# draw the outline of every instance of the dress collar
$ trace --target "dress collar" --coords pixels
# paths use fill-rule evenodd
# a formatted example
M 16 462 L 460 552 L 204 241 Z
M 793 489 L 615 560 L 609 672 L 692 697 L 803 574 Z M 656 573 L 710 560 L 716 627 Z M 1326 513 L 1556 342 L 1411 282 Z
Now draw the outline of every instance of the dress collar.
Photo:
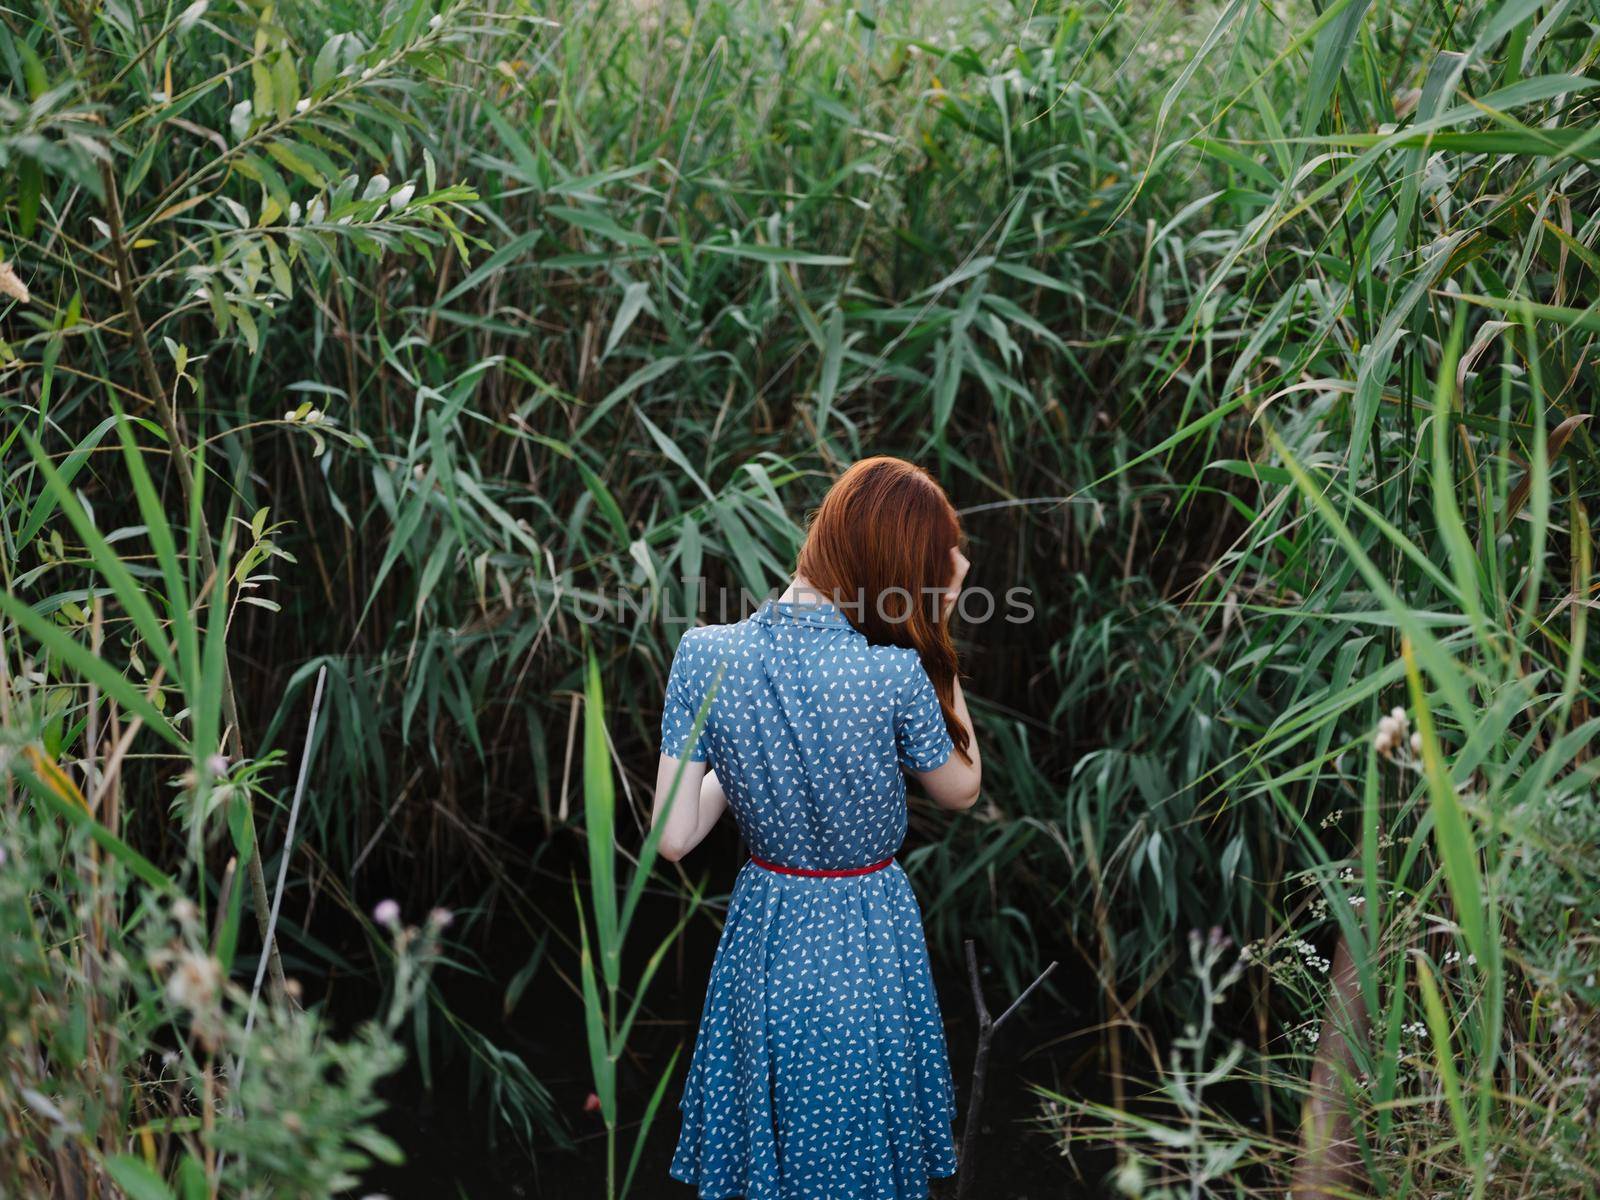
M 819 599 L 806 599 L 794 601 L 783 601 L 768 599 L 762 603 L 755 614 L 755 620 L 764 625 L 802 625 L 819 628 L 844 630 L 858 632 L 841 609 L 827 601 Z

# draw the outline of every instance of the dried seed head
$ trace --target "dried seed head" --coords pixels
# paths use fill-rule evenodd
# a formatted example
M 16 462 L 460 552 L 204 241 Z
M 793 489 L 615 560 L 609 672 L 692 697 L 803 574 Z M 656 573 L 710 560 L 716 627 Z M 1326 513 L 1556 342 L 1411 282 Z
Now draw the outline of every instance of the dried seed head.
M 0 260 L 0 293 L 10 297 L 24 304 L 29 303 L 31 298 L 29 290 L 16 273 L 10 262 Z

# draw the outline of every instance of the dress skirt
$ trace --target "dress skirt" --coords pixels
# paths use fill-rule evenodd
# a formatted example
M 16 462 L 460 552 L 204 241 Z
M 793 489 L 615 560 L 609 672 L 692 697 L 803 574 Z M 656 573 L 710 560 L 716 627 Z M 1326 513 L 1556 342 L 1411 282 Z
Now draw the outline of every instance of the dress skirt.
M 791 876 L 748 863 L 737 880 L 715 958 L 683 1099 L 681 1133 L 670 1170 L 673 1177 L 696 1186 L 702 1200 L 924 1200 L 929 1178 L 953 1175 L 957 1164 L 953 1141 L 954 1091 L 918 904 L 898 862 L 867 875 L 838 878 Z

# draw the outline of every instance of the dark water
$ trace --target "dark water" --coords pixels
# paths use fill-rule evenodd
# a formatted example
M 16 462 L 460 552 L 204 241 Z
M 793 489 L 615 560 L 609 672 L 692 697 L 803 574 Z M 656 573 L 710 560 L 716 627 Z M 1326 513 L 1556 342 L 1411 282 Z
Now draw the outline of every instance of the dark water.
M 528 960 L 535 941 L 511 921 L 499 919 L 463 938 L 481 960 L 483 975 L 449 970 L 437 979 L 450 1008 L 500 1046 L 515 1051 L 549 1092 L 566 1134 L 566 1147 L 541 1133 L 530 1151 L 495 1121 L 482 1080 L 474 1090 L 469 1059 L 458 1043 L 434 1029 L 431 1088 L 415 1062 L 385 1084 L 382 1129 L 406 1150 L 406 1166 L 371 1170 L 360 1194 L 379 1193 L 395 1200 L 492 1200 L 496 1198 L 605 1196 L 605 1132 L 599 1114 L 586 1108 L 593 1090 L 575 957 L 551 935 L 549 955 L 509 1016 L 503 1011 L 507 980 Z M 1087 1184 L 1038 1127 L 1039 1103 L 1030 1083 L 1073 1094 L 1096 1093 L 1092 1039 L 1072 1036 L 1094 1020 L 1081 1008 L 1083 973 L 1065 958 L 1049 992 L 1040 989 L 998 1037 L 992 1053 L 979 1153 L 979 1196 L 989 1200 L 1065 1200 L 1098 1194 L 1106 1163 L 1078 1161 Z M 647 1134 L 630 1196 L 640 1200 L 694 1200 L 693 1190 L 666 1175 L 678 1131 L 677 1104 L 719 929 L 720 908 L 714 900 L 688 926 L 652 985 L 623 1062 L 619 1091 L 623 1127 L 618 1134 L 619 1181 L 634 1146 L 637 1120 L 675 1048 L 680 1053 L 661 1111 Z M 966 978 L 936 962 L 936 978 L 957 1084 L 960 1138 L 977 1028 Z M 528 889 L 558 933 L 576 939 L 569 871 L 552 862 L 532 874 Z M 680 912 L 675 897 L 647 898 L 629 947 L 639 959 L 624 966 L 624 980 L 635 978 L 642 958 L 669 931 Z M 726 896 L 739 860 L 736 853 L 717 853 L 709 895 Z M 360 1014 L 361 988 L 347 987 L 333 1010 Z M 954 1197 L 952 1182 L 935 1186 L 935 1198 Z M 989 1007 L 997 1013 L 1011 998 L 990 994 Z

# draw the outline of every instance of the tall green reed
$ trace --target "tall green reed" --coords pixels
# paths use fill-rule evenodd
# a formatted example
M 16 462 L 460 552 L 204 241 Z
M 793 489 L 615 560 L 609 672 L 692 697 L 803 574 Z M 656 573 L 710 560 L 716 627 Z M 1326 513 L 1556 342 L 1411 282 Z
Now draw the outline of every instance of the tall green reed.
M 279 842 L 252 811 L 281 795 L 277 751 L 252 739 L 272 711 L 234 681 L 240 643 L 256 618 L 278 612 L 276 567 L 295 562 L 279 496 L 261 494 L 243 448 L 258 433 L 304 438 L 313 464 L 331 445 L 364 445 L 334 413 L 282 400 L 259 377 L 274 326 L 319 303 L 325 282 L 344 262 L 471 251 L 455 220 L 474 193 L 445 181 L 415 134 L 415 120 L 388 98 L 434 91 L 483 13 L 460 5 L 440 13 L 418 3 L 354 10 L 192 5 L 160 17 L 88 4 L 8 13 L 0 158 L 6 188 L 4 366 L 4 664 L 0 700 L 5 720 L 8 813 L 28 838 L 46 816 L 80 832 L 53 842 L 65 894 L 91 897 L 95 921 L 80 964 L 45 957 L 15 995 L 38 1005 L 33 1032 L 46 1040 L 66 1005 L 112 1053 L 88 1066 L 113 1099 L 98 1129 L 57 1117 L 83 1100 L 72 1065 L 20 1042 L 8 1046 L 7 1067 L 44 1105 L 11 1112 L 17 1178 L 34 1178 L 51 1155 L 41 1138 L 69 1136 L 57 1167 L 97 1195 L 107 1176 L 157 1195 L 183 1133 L 210 1195 L 272 1178 L 322 1194 L 354 1184 L 360 1143 L 394 1154 L 372 1128 L 374 1083 L 395 1066 L 392 1022 L 362 1035 L 365 1052 L 348 1049 L 294 1003 L 267 922 L 264 858 Z M 145 1171 L 110 1157 L 155 1091 L 146 1060 L 163 1049 L 166 1009 L 154 1003 L 174 951 L 143 939 L 138 918 L 156 904 L 207 908 L 226 851 L 235 919 L 247 879 L 277 997 L 266 1019 L 283 1048 L 234 1027 L 233 924 L 220 957 L 185 948 L 184 968 L 204 977 L 218 1036 L 171 1077 L 172 1126 L 141 1127 Z M 272 1059 L 238 1090 L 246 1109 L 237 1146 L 210 1125 L 230 1087 L 218 1063 L 262 1058 Z M 302 1128 L 271 1145 L 272 1088 Z M 250 414 L 215 406 L 212 391 L 270 401 Z M 75 916 L 64 908 L 41 923 L 72 946 Z M 128 917 L 130 940 L 108 943 L 103 929 Z M 103 972 L 106 955 L 140 961 L 138 969 Z M 42 862 L 19 896 L 50 878 Z
M 1211 466 L 1252 480 L 1252 494 L 1235 500 L 1252 522 L 1210 569 L 1199 593 L 1219 621 L 1236 686 L 1282 694 L 1283 710 L 1210 771 L 1206 808 L 1242 814 L 1267 799 L 1292 839 L 1257 889 L 1266 937 L 1254 941 L 1259 1067 L 1239 1073 L 1288 1126 L 1250 1165 L 1215 1184 L 1219 1194 L 1283 1185 L 1306 1147 L 1295 1148 L 1305 1070 L 1314 1073 L 1306 1119 L 1334 1110 L 1348 1133 L 1353 1175 L 1298 1175 L 1296 1193 L 1369 1185 L 1389 1195 L 1441 1187 L 1481 1196 L 1552 1187 L 1583 1195 L 1593 1181 L 1566 1168 L 1579 1135 L 1563 1118 L 1574 1096 L 1536 1066 L 1570 1053 L 1519 1015 L 1552 1004 L 1583 1051 L 1593 999 L 1581 988 L 1558 997 L 1530 966 L 1556 951 L 1547 928 L 1504 919 L 1506 868 L 1554 841 L 1536 830 L 1592 784 L 1588 626 L 1572 606 L 1591 589 L 1587 506 L 1594 493 L 1593 448 L 1571 440 L 1585 344 L 1583 309 L 1547 298 L 1593 295 L 1592 224 L 1569 222 L 1595 192 L 1584 128 L 1594 30 L 1526 5 L 1472 7 L 1458 26 L 1434 26 L 1429 14 L 1349 5 L 1265 39 L 1245 5 L 1222 11 L 1207 52 L 1234 54 L 1193 68 L 1247 81 L 1202 111 L 1192 148 L 1256 189 L 1233 197 L 1245 217 L 1228 236 L 1169 345 L 1185 355 L 1231 343 L 1219 404 L 1250 413 L 1260 448 Z M 1364 772 L 1351 759 L 1392 704 L 1410 709 L 1398 735 L 1391 715 Z M 1335 949 L 1351 958 L 1353 997 L 1319 979 Z M 1548 873 L 1576 884 L 1587 872 L 1558 851 Z M 1240 1132 L 1224 1114 L 1214 1114 L 1218 1144 Z M 1410 56 L 1394 56 L 1398 17 Z M 1149 1131 L 1118 1127 L 1147 1150 Z
M 223 692 L 218 686 L 228 618 L 240 602 L 227 566 L 201 588 L 178 564 L 200 530 L 175 531 L 153 498 L 148 470 L 128 417 L 115 413 L 122 462 L 143 510 L 144 529 L 165 584 L 160 614 L 133 573 L 138 560 L 117 553 L 35 440 L 25 439 L 50 492 L 35 512 L 45 521 L 58 505 L 81 543 L 81 571 L 93 581 L 77 596 L 62 594 L 42 613 L 8 591 L 0 605 L 11 622 L 1 689 L 5 794 L 0 809 L 0 936 L 7 965 L 0 992 L 6 1032 L 0 1105 L 8 1135 L 0 1149 L 5 1178 L 28 1194 L 194 1198 L 296 1192 L 322 1196 L 353 1185 L 373 1160 L 398 1161 L 401 1151 L 375 1129 L 377 1082 L 397 1067 L 396 1020 L 424 985 L 436 951 L 436 929 L 396 930 L 399 1006 L 343 1039 L 293 1001 L 297 984 L 264 1002 L 235 981 L 245 891 L 240 865 L 256 852 L 248 804 L 274 759 L 235 763 L 219 753 Z M 187 848 L 170 872 L 134 846 L 126 817 L 139 798 L 126 779 L 139 734 L 158 740 L 178 788 L 171 801 L 174 835 Z M 153 657 L 146 678 L 107 659 L 108 644 L 123 635 Z M 220 840 L 229 855 L 219 879 L 206 870 Z
M 689 896 L 682 916 L 652 950 L 632 983 L 630 1000 L 623 987 L 624 950 L 655 865 L 662 825 L 649 827 L 618 901 L 616 795 L 598 659 L 591 649 L 585 683 L 584 710 L 584 798 L 589 867 L 588 891 L 592 913 L 587 911 L 574 880 L 581 944 L 581 970 L 587 1041 L 600 1113 L 606 1128 L 606 1196 L 627 1196 L 652 1126 L 673 1078 L 680 1050 L 673 1051 L 643 1109 L 625 1171 L 618 1183 L 619 1064 L 650 984 L 689 921 L 699 897 L 698 889 Z M 708 694 L 696 719 L 692 739 L 697 739 L 712 701 Z M 683 758 L 672 786 L 676 789 L 688 759 Z

